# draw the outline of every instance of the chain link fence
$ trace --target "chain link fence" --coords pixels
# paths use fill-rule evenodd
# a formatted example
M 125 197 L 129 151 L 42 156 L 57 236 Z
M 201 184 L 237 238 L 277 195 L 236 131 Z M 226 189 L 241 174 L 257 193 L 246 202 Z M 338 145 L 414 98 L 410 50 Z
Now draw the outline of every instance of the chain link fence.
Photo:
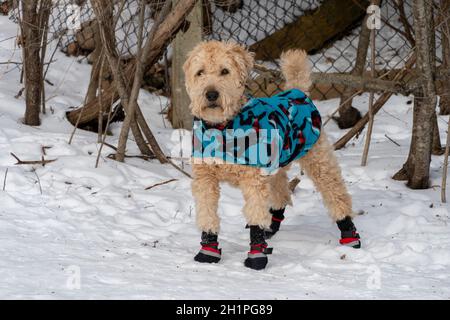
M 316 0 L 302 0 L 280 1 L 273 0 L 255 1 L 245 1 L 241 1 L 241 10 L 236 12 L 226 12 L 220 8 L 212 5 L 213 29 L 210 38 L 221 40 L 232 39 L 246 44 L 256 51 L 258 60 L 270 68 L 278 68 L 278 58 L 280 52 L 289 48 L 305 48 L 310 54 L 313 72 L 325 72 L 348 73 L 352 71 L 356 58 L 359 37 L 362 21 L 370 1 L 344 0 L 338 1 Z M 381 29 L 377 30 L 376 47 L 376 69 L 392 69 L 401 67 L 410 54 L 412 46 L 405 31 L 404 21 L 412 25 L 411 1 L 386 0 L 381 2 Z M 259 91 L 263 94 L 270 95 L 280 89 L 282 79 L 274 79 L 268 80 L 260 77 L 256 77 L 250 87 L 255 91 Z M 315 87 L 314 94 L 316 98 L 321 99 L 333 97 L 341 91 L 334 86 Z
M 371 2 L 367 0 L 263 0 L 259 1 L 245 0 L 202 0 L 203 10 L 203 31 L 205 39 L 233 40 L 246 45 L 255 52 L 258 63 L 270 69 L 278 69 L 279 54 L 284 50 L 291 48 L 302 48 L 309 51 L 313 72 L 326 73 L 350 73 L 354 67 L 362 21 L 366 14 L 366 9 Z M 400 68 L 410 55 L 413 46 L 412 23 L 412 0 L 382 0 L 381 5 L 381 29 L 377 30 L 376 45 L 376 67 L 379 71 Z M 87 55 L 96 49 L 99 40 L 94 21 L 95 16 L 89 0 L 56 1 L 50 20 L 49 41 L 57 41 L 63 51 L 71 55 Z M 137 50 L 137 37 L 140 9 L 140 0 L 115 0 L 115 14 L 120 11 L 117 21 L 116 34 L 116 42 L 119 55 L 124 59 L 131 58 Z M 281 79 L 269 79 L 255 72 L 248 86 L 251 95 L 270 95 L 279 90 L 283 84 Z M 147 9 L 145 18 L 146 30 L 164 4 L 165 0 L 146 0 Z M 337 97 L 341 89 L 331 85 L 314 88 L 314 98 L 321 99 Z M 12 15 L 15 19 L 20 18 L 17 11 Z M 437 44 L 439 46 L 439 32 Z

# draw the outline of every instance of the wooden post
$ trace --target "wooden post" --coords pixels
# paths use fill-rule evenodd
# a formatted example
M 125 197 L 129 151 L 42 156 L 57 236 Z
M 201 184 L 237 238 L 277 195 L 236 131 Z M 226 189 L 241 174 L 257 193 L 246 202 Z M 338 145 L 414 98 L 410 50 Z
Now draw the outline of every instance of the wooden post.
M 190 101 L 185 88 L 185 79 L 182 67 L 186 59 L 187 54 L 200 42 L 202 41 L 202 1 L 197 1 L 196 5 L 186 19 L 188 28 L 186 32 L 180 31 L 173 42 L 173 52 L 171 78 L 172 102 L 172 124 L 174 128 L 178 128 L 191 129 L 193 119 L 189 107 Z M 173 0 L 175 4 L 179 0 Z

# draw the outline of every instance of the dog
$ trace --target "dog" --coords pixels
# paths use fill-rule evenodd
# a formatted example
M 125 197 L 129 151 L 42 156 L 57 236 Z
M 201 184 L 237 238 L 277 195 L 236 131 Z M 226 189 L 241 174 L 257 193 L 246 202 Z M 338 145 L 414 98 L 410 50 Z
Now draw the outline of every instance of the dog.
M 220 229 L 220 219 L 217 213 L 221 182 L 227 182 L 241 189 L 245 202 L 243 212 L 250 230 L 250 250 L 244 263 L 246 267 L 257 270 L 264 269 L 268 262 L 267 255 L 272 252 L 266 241 L 278 231 L 283 220 L 286 207 L 292 205 L 287 173 L 292 163 L 298 162 L 320 192 L 332 219 L 336 222 L 341 232 L 340 244 L 359 248 L 361 244 L 359 235 L 353 221 L 352 200 L 342 179 L 341 172 L 332 147 L 328 141 L 325 132 L 320 131 L 320 119 L 313 121 L 309 118 L 305 123 L 311 124 L 311 130 L 315 130 L 316 139 L 312 139 L 313 144 L 300 156 L 269 174 L 263 172 L 261 167 L 223 161 L 199 161 L 193 158 L 193 170 L 192 193 L 195 201 L 197 226 L 201 231 L 201 251 L 194 257 L 195 261 L 203 263 L 216 263 L 220 261 L 222 252 L 219 247 L 218 236 Z M 197 45 L 189 54 L 183 67 L 185 74 L 187 92 L 191 100 L 190 109 L 195 119 L 219 133 L 244 112 L 249 110 L 249 105 L 255 102 L 263 104 L 272 100 L 248 100 L 245 95 L 246 82 L 254 65 L 254 55 L 241 45 L 232 42 L 206 41 Z M 303 92 L 308 92 L 311 86 L 310 69 L 307 54 L 301 50 L 295 49 L 282 53 L 281 58 L 281 68 L 285 81 L 285 89 L 290 91 L 280 98 L 282 111 L 292 119 L 292 113 L 286 112 L 285 104 L 290 109 L 294 104 L 298 110 L 307 106 L 315 113 L 315 107 Z M 286 94 L 296 94 L 295 98 L 286 98 Z M 246 120 L 250 120 L 255 113 L 250 113 Z M 253 123 L 258 120 L 254 116 Z

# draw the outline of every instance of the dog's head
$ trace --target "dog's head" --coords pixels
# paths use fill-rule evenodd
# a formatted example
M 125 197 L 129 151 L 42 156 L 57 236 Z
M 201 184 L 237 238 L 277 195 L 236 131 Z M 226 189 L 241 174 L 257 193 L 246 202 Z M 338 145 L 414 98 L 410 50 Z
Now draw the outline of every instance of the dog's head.
M 240 45 L 230 42 L 208 41 L 197 45 L 188 56 L 183 68 L 185 73 L 186 83 L 186 88 L 191 101 L 190 109 L 193 115 L 212 124 L 222 123 L 234 117 L 239 111 L 242 106 L 242 100 L 246 83 L 249 73 L 253 67 L 254 61 L 253 55 Z

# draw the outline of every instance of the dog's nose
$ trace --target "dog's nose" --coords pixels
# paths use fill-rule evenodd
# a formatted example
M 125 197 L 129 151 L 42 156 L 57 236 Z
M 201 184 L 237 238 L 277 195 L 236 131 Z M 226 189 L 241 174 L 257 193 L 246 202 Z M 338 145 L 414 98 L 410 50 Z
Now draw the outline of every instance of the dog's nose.
M 215 90 L 211 90 L 211 91 L 206 92 L 206 97 L 209 102 L 213 102 L 217 101 L 217 100 L 219 97 L 219 92 Z

